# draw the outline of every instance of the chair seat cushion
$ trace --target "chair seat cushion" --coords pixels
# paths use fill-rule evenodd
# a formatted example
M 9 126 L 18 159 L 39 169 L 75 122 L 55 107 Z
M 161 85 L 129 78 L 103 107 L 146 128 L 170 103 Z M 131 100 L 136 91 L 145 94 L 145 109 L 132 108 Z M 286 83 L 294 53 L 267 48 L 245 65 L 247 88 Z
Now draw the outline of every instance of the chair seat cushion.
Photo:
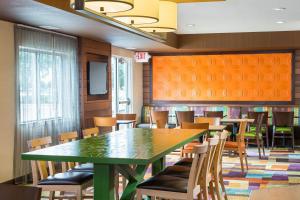
M 80 185 L 92 179 L 93 178 L 93 174 L 88 172 L 77 172 L 67 171 L 69 172 L 60 173 L 53 175 L 55 176 L 50 176 L 45 179 L 42 180 L 37 184 L 42 185 Z
M 174 192 L 185 193 L 187 192 L 188 180 L 188 179 L 171 176 L 163 175 L 158 175 L 154 176 L 138 185 L 137 188 L 141 189 L 145 189 L 156 190 Z
M 170 166 L 166 168 L 161 172 L 160 171 L 160 175 L 164 175 L 173 176 L 177 177 L 184 178 L 188 179 L 189 177 L 190 170 L 191 168 L 187 166 L 173 165 L 175 166 Z
M 191 158 L 183 158 L 183 159 L 175 163 L 174 165 L 186 166 L 190 167 L 192 164 L 193 159 Z
M 245 138 L 255 138 L 256 136 L 256 132 L 247 132 L 244 134 Z M 261 132 L 259 135 L 260 139 L 262 136 Z
M 225 150 L 227 148 L 231 148 L 229 149 L 234 148 L 238 148 L 238 143 L 236 142 L 227 141 L 225 144 Z M 242 144 L 242 148 L 246 147 L 244 146 L 246 145 Z
M 92 163 L 84 163 L 86 164 L 81 164 L 74 167 L 71 171 L 77 172 L 75 171 L 84 172 L 91 172 L 91 174 L 94 170 L 94 167 Z
M 283 133 L 291 133 L 292 132 L 292 128 L 290 127 L 276 127 L 275 130 L 276 132 Z
M 250 126 L 249 132 L 250 131 L 251 132 L 255 132 L 256 130 L 256 126 Z M 266 132 L 266 128 L 267 127 L 263 126 L 261 127 L 261 131 L 265 133 Z

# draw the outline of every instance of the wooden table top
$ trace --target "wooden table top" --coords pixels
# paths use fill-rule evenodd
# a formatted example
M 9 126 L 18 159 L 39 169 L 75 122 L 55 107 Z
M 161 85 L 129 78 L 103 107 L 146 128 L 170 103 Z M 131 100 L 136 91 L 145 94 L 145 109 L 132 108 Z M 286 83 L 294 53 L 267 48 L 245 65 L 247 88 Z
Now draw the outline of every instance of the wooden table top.
M 148 164 L 164 156 L 199 137 L 204 134 L 205 130 L 195 129 L 141 129 L 137 128 L 135 129 L 126 129 L 105 134 L 98 137 L 93 137 L 46 148 L 22 154 L 22 159 L 27 160 L 40 160 L 64 162 L 80 162 L 84 163 L 88 162 L 92 163 L 109 164 Z

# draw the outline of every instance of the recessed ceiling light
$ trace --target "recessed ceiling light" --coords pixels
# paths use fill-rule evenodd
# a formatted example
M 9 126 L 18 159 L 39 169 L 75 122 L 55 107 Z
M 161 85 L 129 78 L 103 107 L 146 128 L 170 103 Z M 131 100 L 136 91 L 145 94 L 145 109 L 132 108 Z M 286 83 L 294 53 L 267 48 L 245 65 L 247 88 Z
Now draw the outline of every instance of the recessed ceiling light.
M 188 24 L 185 26 L 191 27 L 195 27 L 195 24 Z
M 273 8 L 274 11 L 282 11 L 287 9 L 284 7 L 279 7 L 277 8 Z
M 280 24 L 284 24 L 286 22 L 284 21 L 278 21 L 275 23 Z
M 60 28 L 54 26 L 46 25 L 41 25 L 43 26 L 38 26 L 41 28 L 51 30 L 59 30 Z

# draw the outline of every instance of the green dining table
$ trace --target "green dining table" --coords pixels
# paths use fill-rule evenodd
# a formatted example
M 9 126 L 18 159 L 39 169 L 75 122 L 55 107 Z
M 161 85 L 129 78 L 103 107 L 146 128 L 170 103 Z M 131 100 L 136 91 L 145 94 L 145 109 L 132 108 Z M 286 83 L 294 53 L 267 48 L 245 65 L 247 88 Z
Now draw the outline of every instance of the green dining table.
M 124 176 L 128 181 L 120 200 L 130 200 L 134 198 L 136 187 L 143 179 L 149 165 L 152 164 L 152 175 L 156 174 L 164 168 L 164 159 L 166 155 L 197 138 L 204 134 L 206 130 L 190 129 L 145 129 L 136 128 L 132 129 L 126 129 L 105 134 L 97 137 L 93 137 L 46 148 L 22 154 L 22 160 L 40 160 L 62 162 L 94 163 L 94 200 L 114 200 L 114 178 L 116 171 Z

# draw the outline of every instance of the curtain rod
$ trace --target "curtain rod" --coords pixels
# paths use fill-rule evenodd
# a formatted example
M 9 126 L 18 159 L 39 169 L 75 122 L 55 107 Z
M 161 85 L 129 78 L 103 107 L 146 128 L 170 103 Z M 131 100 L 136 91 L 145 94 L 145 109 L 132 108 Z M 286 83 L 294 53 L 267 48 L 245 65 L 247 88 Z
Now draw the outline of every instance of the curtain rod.
M 77 39 L 77 37 L 69 35 L 62 33 L 57 32 L 50 30 L 45 29 L 31 26 L 20 24 L 16 24 L 16 26 L 21 27 L 27 28 L 40 31 L 45 32 L 51 33 L 54 34 L 63 36 L 75 39 Z

